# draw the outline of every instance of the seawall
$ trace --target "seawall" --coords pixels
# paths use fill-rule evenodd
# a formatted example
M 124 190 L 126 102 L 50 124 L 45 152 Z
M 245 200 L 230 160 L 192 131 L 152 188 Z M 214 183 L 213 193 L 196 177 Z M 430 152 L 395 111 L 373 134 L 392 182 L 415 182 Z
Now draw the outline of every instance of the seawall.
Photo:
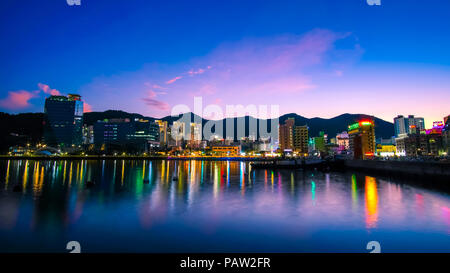
M 413 176 L 426 177 L 426 176 L 443 178 L 447 177 L 450 184 L 450 162 L 429 162 L 407 161 L 387 161 L 365 160 L 348 160 L 344 161 L 345 168 L 373 171 L 379 172 L 383 174 L 400 174 L 404 175 Z

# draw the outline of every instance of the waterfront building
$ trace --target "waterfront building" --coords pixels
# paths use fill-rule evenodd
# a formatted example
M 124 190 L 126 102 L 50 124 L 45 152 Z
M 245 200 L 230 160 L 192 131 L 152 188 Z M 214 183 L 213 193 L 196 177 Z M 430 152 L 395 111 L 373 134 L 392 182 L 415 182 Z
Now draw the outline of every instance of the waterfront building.
M 318 137 L 314 137 L 314 140 L 315 150 L 321 152 L 321 153 L 325 153 L 327 151 L 326 146 L 326 136 L 324 132 L 322 131 L 320 131 Z
M 446 117 L 444 117 L 444 125 L 442 133 L 444 153 L 447 155 L 450 155 L 450 115 Z
M 288 151 L 292 151 L 294 148 L 294 131 L 295 119 L 293 118 L 288 118 L 285 122 L 285 124 L 280 124 L 279 127 L 279 147 L 281 151 L 281 152 Z
M 27 145 L 26 147 L 18 146 L 9 147 L 9 155 L 16 156 L 21 156 L 28 155 L 32 153 L 34 153 L 35 150 L 29 146 Z
M 312 138 L 309 138 L 308 145 L 308 154 L 310 155 L 314 154 L 315 150 L 315 147 L 314 138 L 310 137 Z
M 424 118 L 420 117 L 416 117 L 413 115 L 408 115 L 408 117 L 404 117 L 403 115 L 398 115 L 398 116 L 394 118 L 394 126 L 395 136 L 396 138 L 404 136 L 412 133 L 410 130 L 415 129 L 419 131 L 425 129 L 425 127 Z
M 167 121 L 159 120 L 155 120 L 155 123 L 158 125 L 159 129 L 159 138 L 160 146 L 166 146 L 168 142 L 168 138 L 167 140 L 168 134 L 168 123 Z
M 183 146 L 184 141 L 186 138 L 186 125 L 184 122 L 174 121 L 171 127 L 170 128 L 170 146 L 181 147 Z
M 265 153 L 269 153 L 273 151 L 273 145 L 271 140 L 270 138 L 268 139 L 260 139 L 257 143 L 257 150 L 255 151 Z
M 443 154 L 442 135 L 436 134 L 414 134 L 416 135 L 411 135 L 405 138 L 405 150 L 406 156 L 410 157 L 427 156 L 438 156 Z
M 240 146 L 238 145 L 215 145 L 211 146 L 212 155 L 217 156 L 238 156 L 240 152 Z
M 398 156 L 406 156 L 406 138 L 408 137 L 401 137 L 399 138 L 395 138 L 396 154 Z
M 83 136 L 83 144 L 87 145 L 95 143 L 94 142 L 94 127 L 95 126 L 91 125 L 84 124 L 82 128 Z
M 396 146 L 393 144 L 376 143 L 376 152 L 377 156 L 386 157 L 395 156 L 397 149 L 396 151 Z
M 349 142 L 350 151 L 355 159 L 366 159 L 375 156 L 375 130 L 374 121 L 371 119 L 365 119 L 357 122 L 348 126 Z
M 202 139 L 202 124 L 198 123 L 191 123 L 190 125 L 190 129 L 188 142 L 187 144 L 189 149 L 199 149 Z
M 83 106 L 80 95 L 70 94 L 67 96 L 50 96 L 45 100 L 44 113 L 44 141 L 47 145 L 51 146 L 68 147 L 82 145 Z
M 108 119 L 97 121 L 94 125 L 94 141 L 96 148 L 105 151 L 120 151 L 143 152 L 159 146 L 159 125 L 144 119 L 137 119 L 131 120 L 127 118 L 123 119 Z
M 347 132 L 345 131 L 341 132 L 343 133 L 337 134 L 336 139 L 337 144 L 338 146 L 338 150 L 340 151 L 344 151 L 349 150 L 349 136 Z
M 308 152 L 308 140 L 309 136 L 308 135 L 308 131 L 309 129 L 307 125 L 302 125 L 304 126 L 294 126 L 293 141 L 294 151 L 304 156 L 307 156 Z
M 433 127 L 430 129 L 425 130 L 426 134 L 437 134 L 442 135 L 442 134 L 444 127 L 444 122 L 440 121 L 437 121 L 433 122 Z

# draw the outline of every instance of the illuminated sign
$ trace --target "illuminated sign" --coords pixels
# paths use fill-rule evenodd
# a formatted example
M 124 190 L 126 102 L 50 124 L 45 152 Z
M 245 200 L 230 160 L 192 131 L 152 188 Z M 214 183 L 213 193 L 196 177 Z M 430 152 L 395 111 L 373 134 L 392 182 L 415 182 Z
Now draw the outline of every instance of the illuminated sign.
M 355 130 L 363 126 L 368 126 L 373 125 L 373 121 L 367 120 L 362 120 L 364 121 L 360 121 L 357 123 L 352 124 L 348 126 L 349 131 Z
M 353 130 L 359 128 L 360 124 L 359 126 L 359 123 L 355 123 L 353 124 L 348 126 L 349 130 Z
M 360 121 L 360 126 L 367 126 L 372 125 L 374 124 L 370 121 Z

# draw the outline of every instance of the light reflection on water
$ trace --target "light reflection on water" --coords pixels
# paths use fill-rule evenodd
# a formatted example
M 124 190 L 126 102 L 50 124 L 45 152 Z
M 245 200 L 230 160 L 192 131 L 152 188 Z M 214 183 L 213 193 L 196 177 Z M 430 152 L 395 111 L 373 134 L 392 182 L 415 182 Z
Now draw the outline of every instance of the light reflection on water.
M 98 160 L 58 161 L 2 160 L 0 166 L 0 251 L 65 251 L 65 242 L 72 240 L 80 241 L 84 251 L 157 252 L 213 252 L 217 251 L 236 252 L 366 252 L 365 246 L 368 241 L 377 240 L 382 244 L 383 251 L 450 252 L 450 195 L 408 185 L 400 181 L 392 182 L 358 173 L 326 173 L 296 170 L 252 170 L 249 162 L 217 161 L 158 161 Z M 22 192 L 13 192 L 15 185 L 22 185 Z M 87 181 L 96 182 L 93 188 L 86 188 Z

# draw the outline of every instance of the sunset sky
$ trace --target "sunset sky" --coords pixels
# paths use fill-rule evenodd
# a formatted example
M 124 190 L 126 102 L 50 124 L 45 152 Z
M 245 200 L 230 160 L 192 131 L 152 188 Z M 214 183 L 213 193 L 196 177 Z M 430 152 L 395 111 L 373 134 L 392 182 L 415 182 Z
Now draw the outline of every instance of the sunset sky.
M 195 1 L 81 0 L 81 6 L 69 6 L 65 0 L 2 0 L 0 4 L 0 60 L 0 111 L 12 113 L 27 112 L 43 112 L 44 98 L 52 94 L 79 93 L 87 104 L 85 111 L 122 110 L 155 117 L 170 115 L 172 107 L 178 104 L 185 104 L 192 107 L 194 96 L 202 96 L 204 105 L 217 104 L 225 109 L 225 105 L 279 105 L 280 114 L 293 112 L 309 118 L 318 117 L 328 118 L 345 113 L 361 113 L 374 115 L 391 122 L 397 114 L 423 116 L 427 127 L 450 113 L 450 0 L 412 1 L 381 1 L 381 6 L 368 6 L 365 0 L 341 1 L 271 1 L 221 0 Z

